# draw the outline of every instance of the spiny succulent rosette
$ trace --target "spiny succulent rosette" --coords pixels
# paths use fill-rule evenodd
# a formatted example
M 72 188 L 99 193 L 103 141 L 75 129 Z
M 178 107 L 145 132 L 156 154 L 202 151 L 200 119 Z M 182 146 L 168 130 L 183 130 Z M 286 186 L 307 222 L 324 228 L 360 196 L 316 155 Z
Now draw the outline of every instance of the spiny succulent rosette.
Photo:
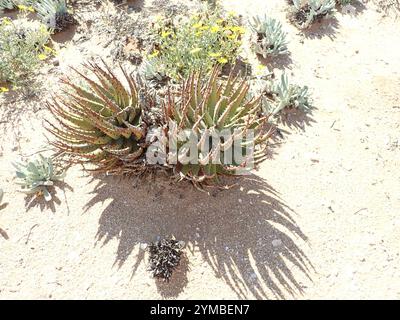
M 196 183 L 217 179 L 219 174 L 234 174 L 253 167 L 263 156 L 267 141 L 271 134 L 266 125 L 269 116 L 261 116 L 261 102 L 260 97 L 248 100 L 249 83 L 238 75 L 231 73 L 226 81 L 219 80 L 220 68 L 214 68 L 211 74 L 205 77 L 200 73 L 192 74 L 183 83 L 179 90 L 168 89 L 167 97 L 153 97 L 147 92 L 147 88 L 137 81 L 123 70 L 125 81 L 129 86 L 128 90 L 107 66 L 101 67 L 93 62 L 85 65 L 86 70 L 96 78 L 90 78 L 79 71 L 75 71 L 83 81 L 84 85 L 78 85 L 68 79 L 63 81 L 71 90 L 65 91 L 65 95 L 56 97 L 47 105 L 57 120 L 56 124 L 49 123 L 49 130 L 57 139 L 52 143 L 62 151 L 84 161 L 95 165 L 97 172 L 139 174 L 151 168 L 164 168 L 171 169 L 183 179 L 188 179 Z M 161 119 L 153 109 L 158 101 L 164 101 L 157 108 L 164 115 Z
M 16 169 L 16 175 L 19 180 L 17 183 L 21 186 L 22 190 L 20 191 L 29 194 L 36 194 L 38 197 L 43 195 L 46 201 L 51 201 L 52 197 L 48 189 L 49 187 L 53 186 L 56 181 L 60 181 L 64 179 L 66 171 L 62 172 L 54 166 L 52 159 L 45 157 L 40 154 L 38 158 L 34 160 L 23 163 L 19 162 L 13 164 Z
M 64 96 L 54 97 L 53 101 L 47 104 L 56 120 L 56 124 L 49 123 L 48 129 L 57 139 L 52 143 L 62 151 L 86 163 L 90 163 L 96 166 L 94 171 L 105 172 L 111 172 L 121 169 L 125 166 L 132 166 L 132 171 L 139 171 L 143 169 L 144 161 L 143 155 L 146 149 L 146 144 L 145 140 L 150 119 L 149 113 L 145 114 L 143 109 L 151 106 L 152 102 L 151 98 L 144 99 L 138 89 L 134 78 L 121 68 L 128 88 L 115 76 L 108 66 L 91 62 L 84 65 L 85 73 L 89 73 L 92 78 L 75 69 L 83 84 L 78 84 L 68 79 L 63 79 L 64 84 L 70 89 L 64 91 Z
M 215 67 L 208 79 L 203 77 L 201 73 L 193 74 L 184 82 L 178 96 L 170 95 L 165 105 L 166 125 L 169 135 L 168 163 L 174 163 L 174 171 L 183 178 L 196 182 L 201 182 L 212 179 L 216 180 L 221 175 L 240 174 L 251 168 L 262 159 L 267 141 L 271 135 L 271 130 L 267 130 L 267 124 L 268 116 L 260 117 L 261 108 L 260 97 L 248 101 L 249 84 L 238 75 L 231 73 L 226 81 L 220 81 L 218 78 L 221 68 Z

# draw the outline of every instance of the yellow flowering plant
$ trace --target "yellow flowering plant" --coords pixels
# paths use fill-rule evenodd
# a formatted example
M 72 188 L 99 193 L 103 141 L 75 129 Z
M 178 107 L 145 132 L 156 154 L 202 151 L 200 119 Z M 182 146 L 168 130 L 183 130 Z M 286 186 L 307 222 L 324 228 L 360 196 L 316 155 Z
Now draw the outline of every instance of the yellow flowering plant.
M 13 88 L 32 88 L 31 84 L 41 65 L 47 58 L 54 54 L 54 50 L 45 45 L 49 42 L 50 35 L 45 26 L 39 22 L 30 20 L 26 18 L 27 9 L 26 12 L 19 16 L 18 20 L 14 21 L 8 18 L 4 18 L 0 20 L 0 82 L 6 82 L 11 84 Z
M 238 20 L 232 15 L 224 16 L 219 13 L 202 13 L 191 16 L 190 19 L 169 21 L 159 19 L 156 26 L 155 47 L 158 49 L 149 55 L 156 68 L 163 71 L 168 76 L 176 80 L 186 76 L 195 70 L 202 70 L 206 72 L 210 70 L 217 64 L 223 65 L 234 62 L 238 54 L 242 41 L 242 36 L 245 32 L 244 28 L 240 26 Z

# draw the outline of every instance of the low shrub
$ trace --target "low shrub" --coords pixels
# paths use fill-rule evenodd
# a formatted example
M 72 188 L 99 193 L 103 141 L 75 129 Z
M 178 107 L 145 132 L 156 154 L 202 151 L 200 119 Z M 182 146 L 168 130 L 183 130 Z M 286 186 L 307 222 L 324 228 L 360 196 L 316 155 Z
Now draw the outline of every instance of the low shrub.
M 180 79 L 188 76 L 192 71 L 199 70 L 207 72 L 216 64 L 222 65 L 235 61 L 241 42 L 242 34 L 246 31 L 239 24 L 236 18 L 231 15 L 224 17 L 220 14 L 216 13 L 201 13 L 193 16 L 187 19 L 182 18 L 173 20 L 160 20 L 156 27 L 158 31 L 155 37 L 155 44 L 153 52 L 148 56 L 148 60 L 158 72 L 161 72 L 174 79 Z
M 17 88 L 22 87 L 26 88 L 31 86 L 32 82 L 37 74 L 44 60 L 54 52 L 50 47 L 46 46 L 50 40 L 50 35 L 45 26 L 39 22 L 26 19 L 26 17 L 21 17 L 15 21 L 8 18 L 4 18 L 0 20 L 0 81 L 11 83 L 13 87 Z

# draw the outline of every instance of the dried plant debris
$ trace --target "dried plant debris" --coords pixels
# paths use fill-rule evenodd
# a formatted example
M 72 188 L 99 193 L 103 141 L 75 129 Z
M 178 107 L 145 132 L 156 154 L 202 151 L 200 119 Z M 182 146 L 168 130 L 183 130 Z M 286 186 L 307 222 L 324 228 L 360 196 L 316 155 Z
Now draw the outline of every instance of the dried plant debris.
M 288 0 L 290 6 L 288 13 L 288 18 L 297 28 L 302 29 L 307 29 L 315 22 L 319 22 L 323 19 L 330 16 L 334 12 L 335 4 L 336 6 L 335 0 Z
M 336 2 L 339 6 L 343 6 L 351 4 L 353 1 L 354 0 L 336 0 Z
M 386 13 L 393 13 L 398 16 L 399 14 L 400 16 L 400 0 L 373 0 L 373 1 L 378 7 L 383 9 Z
M 182 241 L 178 241 L 173 239 L 163 239 L 150 244 L 148 248 L 150 254 L 149 261 L 149 268 L 152 272 L 154 277 L 161 278 L 168 282 L 174 270 L 180 263 L 182 254 L 183 254 L 182 250 L 186 244 Z

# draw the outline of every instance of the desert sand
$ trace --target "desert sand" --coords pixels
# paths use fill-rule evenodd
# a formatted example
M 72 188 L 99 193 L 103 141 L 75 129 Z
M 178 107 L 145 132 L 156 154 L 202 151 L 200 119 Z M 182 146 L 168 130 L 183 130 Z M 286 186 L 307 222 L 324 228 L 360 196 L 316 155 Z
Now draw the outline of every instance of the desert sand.
M 310 87 L 315 109 L 307 117 L 293 119 L 282 127 L 283 137 L 271 146 L 270 158 L 249 176 L 237 180 L 238 187 L 208 194 L 197 190 L 187 183 L 176 184 L 165 179 L 138 180 L 96 176 L 86 173 L 78 166 L 70 169 L 64 182 L 55 189 L 54 202 L 49 205 L 42 199 L 27 198 L 18 191 L 11 162 L 49 147 L 42 124 L 48 113 L 43 102 L 58 88 L 57 78 L 68 70 L 67 65 L 77 65 L 86 58 L 98 54 L 109 60 L 112 47 L 105 42 L 113 35 L 106 32 L 100 37 L 85 31 L 86 24 L 54 38 L 60 52 L 57 65 L 49 66 L 42 74 L 45 89 L 40 96 L 27 99 L 12 95 L 0 97 L 0 185 L 5 191 L 4 202 L 8 204 L 0 211 L 0 299 L 368 299 L 396 299 L 400 298 L 400 102 L 400 22 L 395 16 L 382 10 L 373 2 L 357 3 L 353 12 L 338 12 L 335 19 L 326 21 L 304 34 L 291 25 L 285 17 L 285 0 L 224 0 L 224 7 L 246 17 L 263 12 L 280 19 L 288 33 L 290 59 L 266 66 L 272 70 L 286 70 L 294 81 Z M 148 271 L 146 245 L 157 238 L 171 236 L 186 242 L 185 257 L 169 283 L 155 280 Z M 129 16 L 154 15 L 173 5 L 195 5 L 186 1 L 137 0 L 130 3 Z M 83 18 L 91 12 L 88 6 L 79 13 Z M 256 57 L 244 52 L 255 65 L 259 63 Z M 95 24 L 100 13 L 92 15 Z

